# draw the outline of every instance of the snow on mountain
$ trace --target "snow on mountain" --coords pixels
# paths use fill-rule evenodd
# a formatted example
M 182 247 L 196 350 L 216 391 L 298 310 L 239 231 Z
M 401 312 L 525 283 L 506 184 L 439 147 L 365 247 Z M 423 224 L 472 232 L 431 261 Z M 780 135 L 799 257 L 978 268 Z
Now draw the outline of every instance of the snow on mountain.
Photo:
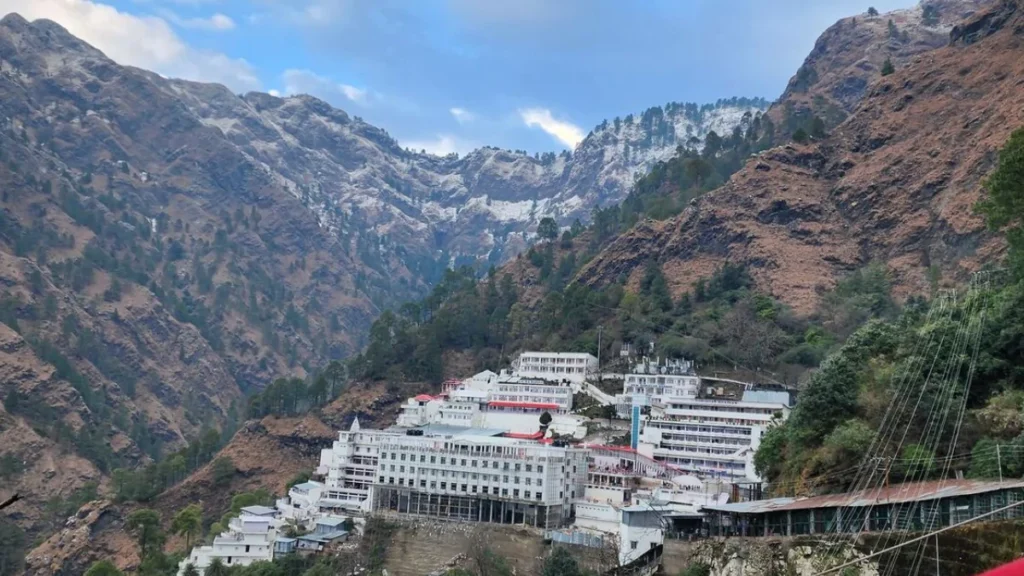
M 725 136 L 747 115 L 765 109 L 764 100 L 733 99 L 709 105 L 672 104 L 599 124 L 572 152 L 530 155 L 491 147 L 477 149 L 464 156 L 440 157 L 404 149 L 386 132 L 308 95 L 279 98 L 255 92 L 239 97 L 219 86 L 172 80 L 169 85 L 204 125 L 220 131 L 271 177 L 303 201 L 342 242 L 357 249 L 372 235 L 381 251 L 399 253 L 405 258 L 432 259 L 443 265 L 449 261 L 469 262 L 485 258 L 496 264 L 523 250 L 541 217 L 553 216 L 566 226 L 576 219 L 586 222 L 593 207 L 622 201 L 635 178 L 675 154 L 676 147 L 693 138 L 701 141 L 711 129 Z

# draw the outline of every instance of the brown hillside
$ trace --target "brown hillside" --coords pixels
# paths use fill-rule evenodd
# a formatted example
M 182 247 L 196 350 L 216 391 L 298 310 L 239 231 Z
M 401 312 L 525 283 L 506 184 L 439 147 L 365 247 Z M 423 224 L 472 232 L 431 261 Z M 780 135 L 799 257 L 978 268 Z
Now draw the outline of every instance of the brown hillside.
M 946 45 L 953 26 L 994 4 L 996 0 L 924 0 L 914 7 L 873 16 L 866 13 L 841 19 L 820 35 L 813 49 L 797 72 L 790 80 L 784 92 L 767 113 L 786 137 L 797 127 L 816 115 L 824 120 L 828 129 L 836 126 L 852 112 L 868 92 L 888 57 L 898 69 L 912 62 L 918 55 Z M 896 30 L 889 28 L 891 20 Z M 928 19 L 924 15 L 928 7 Z
M 217 520 L 229 508 L 231 497 L 237 493 L 262 489 L 279 496 L 284 494 L 287 482 L 303 471 L 313 471 L 318 466 L 321 449 L 330 447 L 339 428 L 350 425 L 355 416 L 366 426 L 381 427 L 393 424 L 397 412 L 398 398 L 379 386 L 355 386 L 323 409 L 320 414 L 289 418 L 268 417 L 246 423 L 220 452 L 217 457 L 229 457 L 238 470 L 227 485 L 214 484 L 210 463 L 148 503 L 117 504 L 107 501 L 97 501 L 85 506 L 58 531 L 28 554 L 27 573 L 38 575 L 81 574 L 93 561 L 108 558 L 127 570 L 136 568 L 139 558 L 134 541 L 124 529 L 124 519 L 134 510 L 145 507 L 160 511 L 167 529 L 175 512 L 193 503 L 200 503 L 209 522 Z M 167 544 L 168 553 L 184 545 L 177 538 L 170 538 Z
M 982 220 L 971 212 L 981 192 L 979 182 L 992 168 L 995 155 L 1014 129 L 1024 125 L 1024 14 L 1018 3 L 1010 0 L 959 29 L 972 31 L 966 46 L 959 31 L 954 44 L 919 56 L 890 76 L 876 78 L 854 114 L 821 143 L 808 146 L 792 145 L 770 150 L 753 159 L 723 187 L 698 200 L 678 217 L 662 223 L 644 222 L 621 237 L 580 272 L 579 280 L 590 283 L 610 282 L 623 273 L 634 274 L 650 255 L 657 255 L 676 294 L 689 289 L 693 282 L 727 260 L 747 263 L 759 286 L 800 311 L 810 312 L 821 292 L 847 273 L 876 259 L 888 264 L 900 295 L 927 291 L 930 271 L 958 280 L 999 256 L 1003 245 L 984 229 Z

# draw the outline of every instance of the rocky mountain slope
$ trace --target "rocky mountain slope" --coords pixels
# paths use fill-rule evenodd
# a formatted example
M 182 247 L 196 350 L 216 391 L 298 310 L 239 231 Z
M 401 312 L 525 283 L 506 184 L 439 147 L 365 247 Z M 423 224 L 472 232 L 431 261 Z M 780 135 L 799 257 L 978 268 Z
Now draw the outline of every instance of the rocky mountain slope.
M 911 63 L 916 56 L 947 44 L 953 26 L 993 4 L 994 0 L 922 0 L 916 7 L 880 14 L 865 13 L 841 19 L 822 33 L 811 52 L 788 84 L 784 92 L 771 108 L 769 114 L 782 134 L 787 136 L 815 116 L 821 118 L 829 130 L 850 115 L 864 97 L 888 58 L 898 70 Z
M 692 138 L 700 142 L 712 129 L 722 135 L 730 133 L 747 111 L 753 113 L 767 106 L 764 100 L 733 99 L 703 106 L 673 103 L 600 124 L 570 153 L 534 155 L 488 147 L 475 150 L 463 157 L 440 157 L 401 148 L 386 132 L 310 96 L 279 98 L 253 92 L 238 98 L 222 86 L 173 81 L 167 86 L 202 124 L 219 129 L 252 163 L 263 168 L 274 182 L 291 192 L 316 214 L 322 226 L 337 237 L 344 249 L 369 262 L 383 257 L 380 270 L 392 271 L 387 259 L 394 258 L 411 273 L 410 285 L 415 288 L 434 279 L 443 267 L 484 260 L 497 265 L 524 249 L 540 219 L 550 215 L 566 226 L 577 218 L 586 222 L 593 206 L 618 203 L 626 196 L 636 174 L 643 174 Z
M 727 185 L 702 197 L 678 217 L 662 222 L 646 221 L 620 237 L 581 271 L 578 281 L 601 284 L 630 273 L 635 279 L 650 256 L 655 254 L 675 294 L 690 290 L 693 282 L 727 261 L 747 264 L 759 287 L 800 311 L 811 311 L 819 294 L 851 271 L 877 260 L 889 267 L 898 294 L 925 293 L 935 284 L 964 278 L 971 272 L 995 260 L 1003 247 L 971 209 L 981 193 L 980 184 L 1012 130 L 1024 124 L 1024 61 L 1019 57 L 1024 46 L 1024 10 L 1015 0 L 1001 2 L 954 29 L 949 46 L 918 55 L 887 77 L 875 76 L 851 116 L 818 144 L 778 146 L 751 160 Z
M 383 131 L 307 95 L 282 99 L 263 94 L 234 95 L 224 87 L 169 79 L 113 62 L 51 21 L 31 22 L 11 13 L 0 21 L 0 366 L 0 430 L 5 494 L 17 490 L 26 497 L 12 512 L 21 525 L 35 532 L 47 529 L 43 503 L 104 479 L 112 468 L 132 465 L 234 418 L 246 393 L 285 373 L 300 374 L 357 350 L 379 308 L 422 294 L 449 264 L 486 259 L 496 262 L 522 249 L 540 217 L 551 214 L 566 224 L 586 217 L 595 204 L 620 202 L 635 176 L 673 153 L 677 145 L 700 141 L 711 129 L 727 134 L 748 111 L 764 108 L 764 101 L 736 99 L 706 106 L 672 104 L 601 124 L 571 153 L 536 155 L 484 148 L 461 158 L 441 158 L 403 149 Z

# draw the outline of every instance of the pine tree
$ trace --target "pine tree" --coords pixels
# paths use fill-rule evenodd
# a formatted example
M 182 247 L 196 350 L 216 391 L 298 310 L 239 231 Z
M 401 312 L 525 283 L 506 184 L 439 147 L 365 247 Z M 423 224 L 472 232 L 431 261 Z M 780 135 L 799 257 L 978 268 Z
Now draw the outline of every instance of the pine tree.
M 895 67 L 890 58 L 886 58 L 881 69 L 881 74 L 883 77 L 891 74 L 895 72 Z

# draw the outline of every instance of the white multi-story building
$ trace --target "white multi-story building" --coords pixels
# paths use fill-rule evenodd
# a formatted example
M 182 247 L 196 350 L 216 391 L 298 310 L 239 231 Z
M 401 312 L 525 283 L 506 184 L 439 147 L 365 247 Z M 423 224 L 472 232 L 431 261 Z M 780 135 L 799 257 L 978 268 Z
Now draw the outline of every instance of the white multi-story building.
M 292 486 L 289 490 L 288 495 L 277 500 L 276 507 L 282 520 L 293 523 L 298 526 L 311 526 L 320 516 L 320 502 L 326 486 L 321 482 L 308 481 Z
M 637 405 L 642 406 L 665 405 L 669 399 L 696 398 L 700 387 L 700 380 L 694 370 L 693 363 L 686 360 L 670 360 L 662 361 L 645 358 L 635 365 L 633 371 L 625 375 L 623 383 L 623 393 L 615 397 L 616 411 L 623 417 L 629 417 L 630 406 Z
M 421 435 L 395 434 L 382 438 L 380 463 L 372 500 L 373 509 L 445 519 L 524 524 L 548 528 L 562 525 L 571 518 L 574 500 L 583 493 L 587 476 L 587 450 L 512 438 L 487 435 L 487 431 L 470 429 L 442 435 Z
M 637 451 L 679 469 L 706 478 L 759 481 L 753 465 L 753 456 L 763 435 L 773 420 L 787 418 L 789 411 L 789 394 L 784 392 L 747 391 L 741 400 L 729 400 L 690 398 L 667 398 L 664 409 L 652 409 L 650 415 L 645 417 Z
M 518 375 L 525 378 L 537 378 L 558 382 L 565 381 L 578 384 L 584 382 L 589 375 L 596 374 L 598 367 L 598 361 L 596 357 L 588 353 L 550 352 L 531 352 L 527 351 L 520 354 L 513 362 L 512 367 Z
M 397 424 L 404 427 L 412 427 L 436 424 L 504 429 L 515 434 L 534 434 L 540 430 L 540 416 L 546 412 L 553 418 L 548 428 L 560 434 L 581 437 L 586 433 L 585 418 L 571 414 L 573 403 L 573 391 L 571 385 L 534 378 L 526 378 L 514 373 L 485 371 L 463 381 L 447 383 L 443 393 L 437 396 L 422 394 L 408 400 L 403 406 Z
M 333 442 L 332 448 L 322 450 L 320 464 L 317 472 L 325 477 L 318 505 L 321 510 L 356 511 L 365 511 L 378 464 L 378 454 L 381 437 L 388 433 L 380 430 L 362 430 L 356 418 L 348 431 L 339 431 L 339 438 Z
M 253 514 L 244 509 L 241 515 L 231 520 L 227 531 L 214 537 L 212 545 L 194 547 L 188 557 L 180 562 L 178 574 L 181 576 L 190 563 L 202 575 L 215 559 L 219 559 L 226 567 L 246 566 L 258 561 L 268 561 L 273 560 L 278 521 L 273 516 L 273 509 L 258 507 L 266 510 L 270 510 L 270 514 Z
M 294 486 L 287 497 L 279 502 L 283 516 L 306 524 L 319 514 L 337 510 L 362 511 L 385 510 L 443 518 L 529 524 L 547 527 L 559 525 L 572 515 L 572 501 L 581 495 L 586 482 L 587 450 L 502 436 L 504 430 L 434 424 L 410 429 L 364 430 L 355 420 L 350 430 L 341 432 L 331 448 L 322 451 L 319 473 L 325 475 L 324 483 L 308 482 Z

